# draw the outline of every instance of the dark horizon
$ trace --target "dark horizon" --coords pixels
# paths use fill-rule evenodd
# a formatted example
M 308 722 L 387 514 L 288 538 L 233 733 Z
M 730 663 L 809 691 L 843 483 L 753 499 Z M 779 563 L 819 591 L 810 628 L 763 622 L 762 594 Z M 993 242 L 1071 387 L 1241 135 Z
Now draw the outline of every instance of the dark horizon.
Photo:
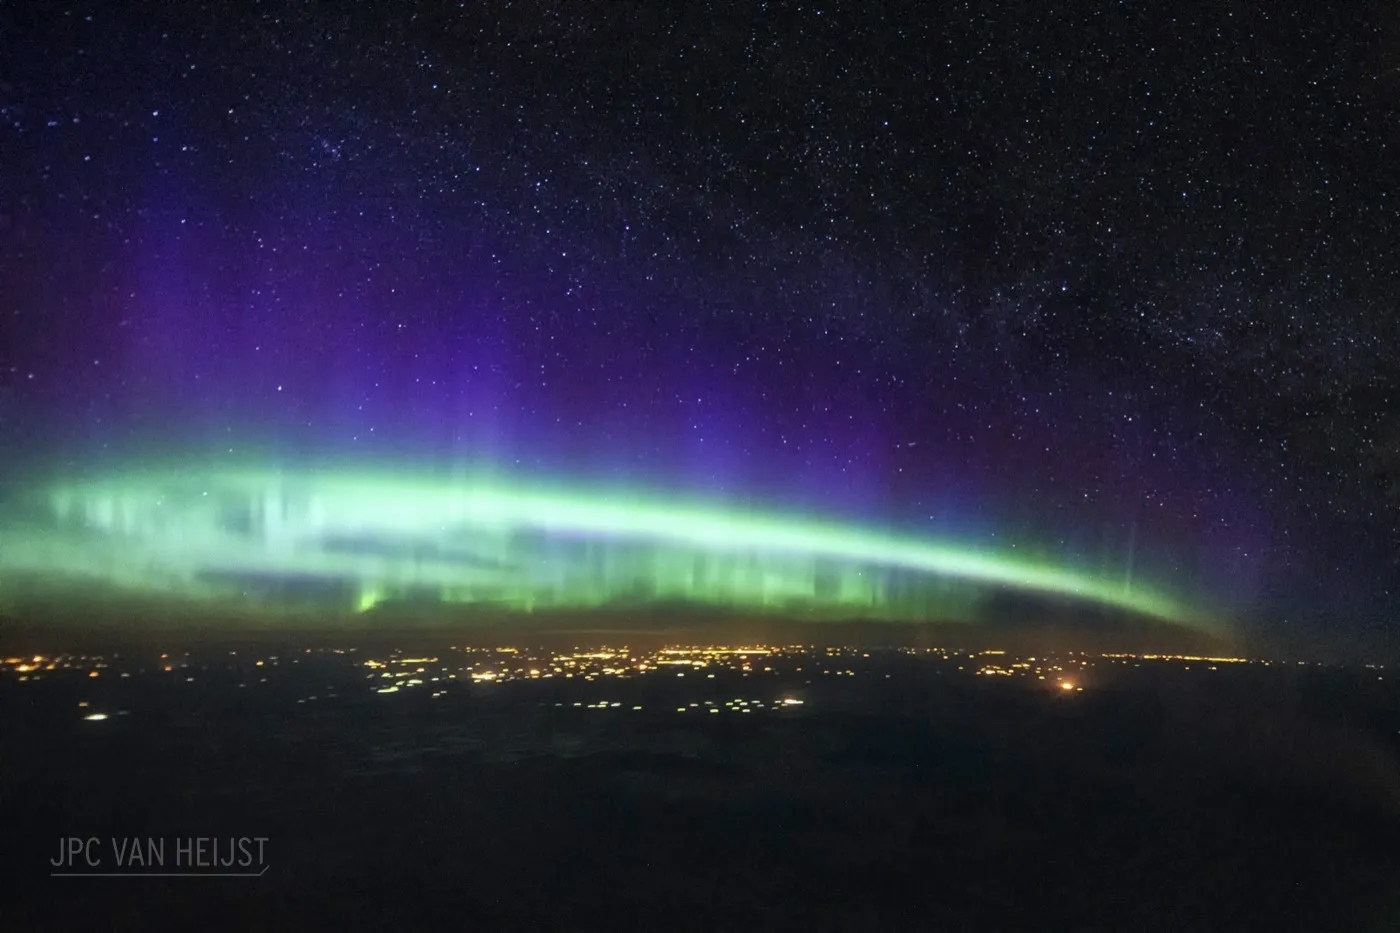
M 108 607 L 102 614 L 55 610 L 0 616 L 0 628 L 13 653 L 235 647 L 403 647 L 429 645 L 523 646 L 826 645 L 837 647 L 933 647 L 950 649 L 1184 655 L 1314 663 L 1389 663 L 1393 656 L 1331 650 L 1324 646 L 1298 646 L 1247 638 L 1237 633 L 1211 633 L 1128 616 L 1080 623 L 1016 618 L 980 622 L 954 621 L 914 622 L 864 619 L 811 621 L 777 614 L 760 615 L 705 606 L 625 606 L 533 613 L 454 607 L 378 607 L 369 613 L 341 614 L 310 612 L 295 614 L 169 606 L 157 611 L 138 602 L 127 608 Z

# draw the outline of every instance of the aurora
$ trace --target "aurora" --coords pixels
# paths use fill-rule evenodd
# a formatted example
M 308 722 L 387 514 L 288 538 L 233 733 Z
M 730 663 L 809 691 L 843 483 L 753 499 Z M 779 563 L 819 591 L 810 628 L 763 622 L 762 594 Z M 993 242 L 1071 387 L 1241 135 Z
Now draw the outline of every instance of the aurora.
M 970 608 L 991 589 L 1069 599 L 1176 623 L 1197 624 L 1204 618 L 1183 601 L 1137 581 L 1102 578 L 1069 565 L 1027 559 L 953 540 L 901 537 L 811 516 L 756 514 L 738 507 L 670 502 L 660 496 L 533 486 L 485 474 L 446 480 L 369 471 L 264 470 L 132 472 L 48 487 L 35 494 L 28 519 L 0 531 L 0 574 L 70 575 L 134 590 L 200 599 L 266 601 L 279 594 L 322 600 L 332 609 L 364 611 L 394 599 L 495 606 L 520 611 L 604 606 L 621 602 L 682 602 L 747 610 L 797 612 L 815 617 L 913 620 L 969 618 Z

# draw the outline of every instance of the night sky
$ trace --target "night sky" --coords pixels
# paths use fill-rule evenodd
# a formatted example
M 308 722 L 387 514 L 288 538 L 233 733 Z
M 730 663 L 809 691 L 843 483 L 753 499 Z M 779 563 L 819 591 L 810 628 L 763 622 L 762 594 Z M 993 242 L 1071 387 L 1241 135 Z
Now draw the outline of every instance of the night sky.
M 1026 3 L 753 4 L 497 0 L 463 4 L 0 4 L 0 460 L 26 475 L 127 462 L 492 463 L 514 474 L 639 487 L 1060 555 L 1096 566 L 1133 561 L 1254 629 L 1302 641 L 1386 642 L 1400 590 L 1400 10 L 1385 2 Z

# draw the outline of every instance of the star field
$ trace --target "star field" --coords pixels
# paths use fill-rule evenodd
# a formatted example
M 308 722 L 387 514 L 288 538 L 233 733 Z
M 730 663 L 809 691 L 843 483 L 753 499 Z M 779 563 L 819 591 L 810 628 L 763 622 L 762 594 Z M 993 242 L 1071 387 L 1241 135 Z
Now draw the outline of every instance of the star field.
M 1400 267 L 1393 244 L 1400 239 L 1400 19 L 1388 5 L 1229 4 L 697 4 L 495 0 L 457 5 L 312 3 L 8 6 L 0 10 L 0 214 L 0 442 L 33 469 L 195 453 L 203 460 L 472 460 L 530 474 L 582 476 L 830 514 L 895 531 L 1000 543 L 1116 569 L 1132 562 L 1268 632 L 1384 639 L 1400 580 Z

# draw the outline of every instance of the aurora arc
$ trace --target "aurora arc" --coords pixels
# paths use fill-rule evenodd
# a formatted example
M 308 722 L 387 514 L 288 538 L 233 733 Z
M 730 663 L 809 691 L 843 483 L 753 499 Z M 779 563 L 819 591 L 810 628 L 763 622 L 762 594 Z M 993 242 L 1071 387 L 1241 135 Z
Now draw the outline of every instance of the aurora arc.
M 627 594 L 755 609 L 804 607 L 827 613 L 905 618 L 928 613 L 930 601 L 908 595 L 933 589 L 946 605 L 964 598 L 971 587 L 1003 588 L 1088 602 L 1176 623 L 1197 624 L 1203 617 L 1173 597 L 1141 585 L 944 540 L 906 538 L 815 518 L 756 515 L 731 507 L 678 504 L 641 496 L 549 490 L 487 478 L 435 480 L 343 471 L 248 471 L 133 473 L 48 488 L 41 496 L 43 519 L 0 530 L 0 572 L 66 573 L 130 587 L 209 597 L 247 594 L 248 580 L 294 579 L 344 584 L 356 609 L 410 593 L 450 603 L 493 603 L 522 609 L 604 605 Z

